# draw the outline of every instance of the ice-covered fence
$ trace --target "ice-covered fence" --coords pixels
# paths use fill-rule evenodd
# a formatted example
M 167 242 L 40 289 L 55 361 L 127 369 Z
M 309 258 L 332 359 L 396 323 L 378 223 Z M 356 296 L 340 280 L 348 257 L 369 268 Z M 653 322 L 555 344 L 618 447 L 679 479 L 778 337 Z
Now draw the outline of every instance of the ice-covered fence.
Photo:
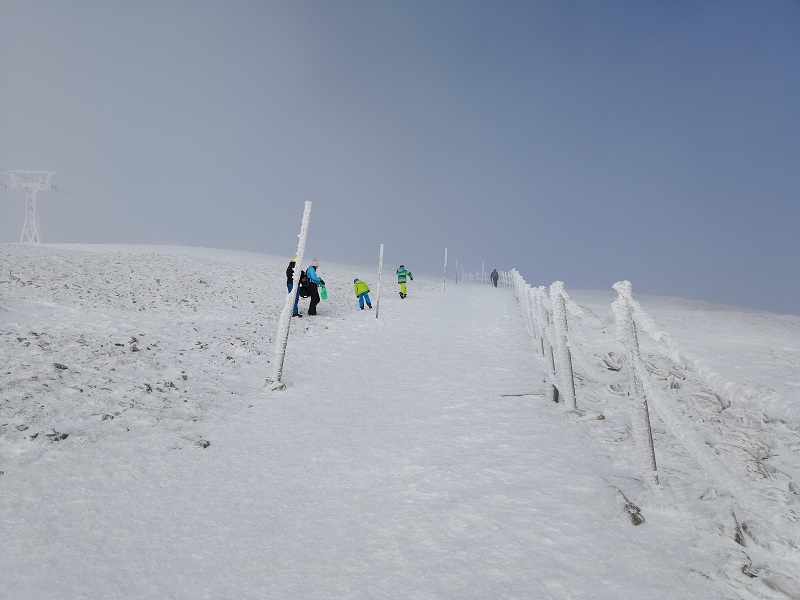
M 479 272 L 475 273 L 468 273 L 463 270 L 463 266 L 461 266 L 461 281 L 465 283 L 487 284 L 491 283 L 488 273 L 483 273 Z
M 463 265 L 459 265 L 461 269 L 460 277 L 462 282 L 468 283 L 485 284 L 492 284 L 491 276 L 490 273 L 484 271 L 482 272 L 469 273 L 463 270 Z M 511 272 L 503 271 L 498 271 L 498 287 L 509 288 L 513 287 Z
M 544 362 L 542 371 L 547 398 L 563 403 L 570 420 L 606 417 L 585 408 L 607 404 L 612 421 L 619 398 L 629 416 L 623 426 L 600 427 L 607 443 L 634 442 L 624 452 L 641 465 L 641 475 L 627 481 L 640 481 L 652 493 L 649 502 L 695 516 L 701 530 L 731 539 L 740 552 L 732 553 L 728 567 L 751 578 L 762 578 L 770 589 L 800 589 L 796 566 L 800 563 L 800 526 L 795 513 L 800 488 L 788 473 L 779 470 L 780 463 L 766 464 L 788 426 L 799 431 L 800 408 L 777 394 L 727 379 L 688 355 L 651 319 L 633 297 L 630 282 L 616 283 L 617 297 L 608 313 L 599 314 L 572 301 L 560 281 L 548 287 L 531 287 L 517 271 L 507 273 L 537 354 Z M 570 371 L 577 389 L 575 405 L 569 403 Z M 693 479 L 685 477 L 687 470 L 699 472 Z M 612 486 L 622 493 L 616 478 Z
M 546 375 L 544 381 L 547 399 L 554 402 L 559 402 L 559 393 L 556 376 L 555 356 L 553 350 L 555 337 L 549 305 L 549 299 L 543 288 L 532 288 L 515 269 L 504 274 L 521 306 L 527 327 L 535 341 L 541 357 L 545 360 L 546 368 Z
M 778 465 L 765 463 L 787 427 L 795 427 L 800 419 L 800 410 L 778 394 L 757 390 L 721 376 L 688 355 L 661 330 L 634 299 L 629 281 L 613 285 L 618 295 L 605 319 L 572 301 L 560 281 L 548 287 L 531 287 L 517 271 L 509 272 L 512 288 L 520 305 L 524 322 L 535 342 L 535 351 L 545 362 L 543 372 L 547 397 L 560 402 L 581 420 L 593 415 L 585 407 L 592 403 L 612 403 L 619 397 L 630 415 L 624 428 L 608 430 L 614 444 L 632 437 L 631 457 L 638 457 L 644 477 L 637 477 L 667 506 L 681 505 L 680 510 L 690 511 L 698 496 L 704 507 L 698 514 L 700 521 L 716 520 L 711 530 L 727 536 L 743 548 L 758 546 L 765 558 L 758 561 L 788 581 L 799 582 L 789 576 L 800 562 L 800 528 L 795 509 L 800 488 Z M 572 368 L 572 381 L 579 383 L 576 404 L 571 405 L 566 396 L 571 382 L 566 376 Z M 685 467 L 701 470 L 702 475 L 690 481 L 682 477 Z M 655 458 L 660 446 L 666 466 L 659 472 Z M 657 425 L 656 432 L 650 424 L 651 415 Z M 755 562 L 746 568 L 757 571 Z
M 578 406 L 573 363 L 573 354 L 577 353 L 579 362 L 585 366 L 593 362 L 570 337 L 569 315 L 582 320 L 591 327 L 602 327 L 604 323 L 586 311 L 569 298 L 562 282 L 554 282 L 549 289 L 542 286 L 533 289 L 515 269 L 503 275 L 509 281 L 520 304 L 527 328 L 533 337 L 538 352 L 545 362 L 545 388 L 547 399 L 562 403 L 569 409 L 578 410 Z M 649 483 L 657 486 L 658 480 L 652 432 L 641 377 L 647 375 L 643 367 L 635 369 L 636 360 L 628 359 L 627 364 L 629 396 L 635 404 L 631 420 L 639 457 L 644 466 L 645 476 Z M 631 342 L 629 332 L 635 337 L 635 327 L 627 310 L 628 322 L 618 324 L 626 333 L 623 342 Z M 601 373 L 600 378 L 618 385 L 620 378 L 619 374 L 609 377 Z M 605 363 L 609 369 L 616 372 L 621 369 L 623 365 Z M 592 366 L 589 371 L 595 374 L 599 369 Z M 629 348 L 628 343 L 623 343 L 624 348 Z M 606 351 L 610 357 L 614 354 Z

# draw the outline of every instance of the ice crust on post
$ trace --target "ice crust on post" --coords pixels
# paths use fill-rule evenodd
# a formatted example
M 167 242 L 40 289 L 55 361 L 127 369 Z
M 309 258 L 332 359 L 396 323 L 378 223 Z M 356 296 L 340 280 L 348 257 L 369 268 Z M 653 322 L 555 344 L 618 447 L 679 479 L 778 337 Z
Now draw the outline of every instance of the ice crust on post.
M 278 329 L 275 346 L 275 364 L 272 378 L 267 378 L 266 383 L 270 391 L 277 391 L 285 389 L 286 385 L 281 381 L 283 370 L 291 320 L 291 313 L 294 301 L 294 296 L 297 290 L 308 231 L 312 203 L 306 200 L 304 209 L 296 254 L 295 268 L 293 275 L 293 286 L 292 291 L 287 293 L 284 306 L 279 319 Z

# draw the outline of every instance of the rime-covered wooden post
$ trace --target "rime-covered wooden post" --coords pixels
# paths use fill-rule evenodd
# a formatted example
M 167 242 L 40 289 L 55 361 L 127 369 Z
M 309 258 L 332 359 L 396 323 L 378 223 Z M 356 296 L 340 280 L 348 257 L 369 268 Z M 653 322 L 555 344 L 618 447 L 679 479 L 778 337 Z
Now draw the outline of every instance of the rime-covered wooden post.
M 527 328 L 536 340 L 535 323 L 534 325 L 535 319 L 532 308 L 532 305 L 529 292 L 531 286 L 525 282 L 523 278 L 515 270 L 514 275 L 514 288 L 525 315 Z
M 537 324 L 539 335 L 538 340 L 539 352 L 542 357 L 546 356 L 544 347 L 546 342 L 545 338 L 547 322 L 542 320 L 543 319 L 539 296 L 540 292 L 539 288 L 532 288 L 531 293 L 534 317 Z
M 445 248 L 444 261 L 443 282 L 443 292 L 447 291 L 446 290 L 446 280 L 447 258 L 447 248 Z
M 628 394 L 633 401 L 632 420 L 632 428 L 636 445 L 649 484 L 657 486 L 659 484 L 658 473 L 647 399 L 641 377 L 646 375 L 640 351 L 632 307 L 632 284 L 628 281 L 620 281 L 611 286 L 618 292 L 617 299 L 612 303 L 618 340 L 623 344 L 626 353 L 630 390 Z
M 378 319 L 379 308 L 381 293 L 381 289 L 382 267 L 383 261 L 384 245 L 380 243 L 379 253 L 378 276 L 378 288 L 375 315 Z
M 287 386 L 281 381 L 283 370 L 291 320 L 291 313 L 293 309 L 294 297 L 299 285 L 300 273 L 307 236 L 312 203 L 306 200 L 304 209 L 296 254 L 295 267 L 293 277 L 293 287 L 291 292 L 287 293 L 284 307 L 280 315 L 276 339 L 274 372 L 272 378 L 267 378 L 266 383 L 270 391 L 284 390 Z
M 556 348 L 558 353 L 559 369 L 561 374 L 562 392 L 565 397 L 565 403 L 569 404 L 573 409 L 577 408 L 576 396 L 570 349 L 568 343 L 568 326 L 563 282 L 557 281 L 550 286 L 550 294 L 553 311 L 553 318 L 556 336 Z
M 509 275 L 510 282 L 513 292 L 521 307 L 525 321 L 526 327 L 536 340 L 536 333 L 535 322 L 536 318 L 533 311 L 533 305 L 530 294 L 531 286 L 527 284 L 522 276 L 516 269 L 512 269 Z
M 550 381 L 546 388 L 546 395 L 548 400 L 554 402 L 559 402 L 559 397 L 557 382 L 557 374 L 553 349 L 551 340 L 552 336 L 552 324 L 550 323 L 549 314 L 545 305 L 545 300 L 547 293 L 545 286 L 541 286 L 536 289 L 537 291 L 539 314 L 539 320 L 542 324 L 543 354 L 549 371 L 548 376 Z
M 526 312 L 527 308 L 524 303 L 521 293 L 521 289 L 523 286 L 524 280 L 520 274 L 515 270 L 513 272 L 513 290 L 512 290 L 516 300 L 519 302 L 523 312 L 523 316 L 526 318 L 526 327 L 527 325 L 527 318 L 528 316 Z
M 529 308 L 530 320 L 533 337 L 535 342 L 538 342 L 540 337 L 537 317 L 535 310 L 533 294 L 533 289 L 529 284 L 525 284 L 525 291 L 526 301 Z
M 513 270 L 513 280 L 514 284 L 513 289 L 514 293 L 514 297 L 517 301 L 522 309 L 522 316 L 525 317 L 525 326 L 530 332 L 531 326 L 531 315 L 528 309 L 528 305 L 525 301 L 525 281 L 516 269 Z

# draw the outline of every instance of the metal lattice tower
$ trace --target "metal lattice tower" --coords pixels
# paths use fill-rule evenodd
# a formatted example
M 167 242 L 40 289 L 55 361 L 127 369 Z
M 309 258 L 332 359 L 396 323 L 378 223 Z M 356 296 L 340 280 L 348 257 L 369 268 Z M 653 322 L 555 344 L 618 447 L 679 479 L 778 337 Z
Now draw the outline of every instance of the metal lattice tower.
M 20 243 L 25 242 L 40 243 L 41 241 L 38 229 L 38 223 L 36 211 L 36 197 L 38 192 L 44 190 L 55 191 L 56 187 L 49 182 L 55 172 L 17 170 L 19 171 L 6 171 L 10 177 L 10 183 L 6 184 L 7 189 L 24 189 L 26 193 L 26 207 L 25 220 L 21 236 Z

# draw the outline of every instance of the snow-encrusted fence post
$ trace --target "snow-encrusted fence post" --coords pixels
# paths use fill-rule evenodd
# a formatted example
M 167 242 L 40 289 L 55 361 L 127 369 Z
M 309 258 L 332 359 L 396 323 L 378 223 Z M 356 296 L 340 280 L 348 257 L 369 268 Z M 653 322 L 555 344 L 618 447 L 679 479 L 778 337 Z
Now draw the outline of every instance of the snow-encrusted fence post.
M 536 318 L 536 314 L 533 299 L 533 290 L 530 284 L 523 281 L 522 286 L 522 300 L 525 304 L 525 315 L 527 316 L 528 324 L 528 329 L 533 337 L 533 341 L 538 343 L 539 339 L 539 327 Z
M 559 399 L 559 394 L 557 384 L 557 375 L 553 348 L 552 344 L 553 328 L 547 308 L 545 304 L 547 293 L 545 286 L 540 286 L 535 289 L 540 324 L 542 333 L 542 352 L 549 371 L 548 376 L 550 381 L 548 385 L 545 379 L 547 400 L 558 403 Z
M 515 291 L 518 301 L 522 307 L 526 323 L 526 327 L 532 335 L 532 327 L 530 306 L 526 294 L 526 282 L 522 278 L 521 275 L 516 283 Z
M 658 473 L 648 406 L 642 376 L 647 376 L 641 357 L 637 333 L 632 311 L 632 284 L 628 281 L 620 281 L 611 286 L 618 294 L 617 299 L 612 303 L 618 339 L 624 346 L 627 357 L 630 390 L 629 394 L 634 402 L 632 418 L 632 430 L 648 482 L 652 486 L 659 486 Z
M 443 292 L 447 291 L 446 290 L 446 281 L 447 259 L 447 248 L 445 248 L 444 262 L 443 281 Z
M 545 339 L 548 320 L 546 309 L 539 302 L 538 296 L 543 288 L 532 288 L 516 270 L 512 269 L 507 275 L 508 281 L 521 305 L 528 330 L 532 333 L 538 347 L 539 354 L 545 359 L 548 370 L 547 375 L 543 380 L 546 390 L 546 396 L 549 401 L 558 402 L 558 392 L 555 384 L 556 380 L 555 366 L 553 360 L 552 348 L 548 356 L 545 352 L 545 345 L 549 346 Z
M 577 408 L 576 396 L 571 355 L 568 340 L 568 325 L 563 282 L 557 281 L 550 285 L 550 292 L 556 341 L 556 347 L 558 354 L 559 370 L 561 374 L 562 394 L 565 398 L 565 403 L 570 404 L 573 409 Z
M 378 277 L 378 287 L 376 304 L 375 315 L 377 319 L 378 317 L 379 309 L 381 293 L 382 266 L 383 261 L 384 245 L 380 244 L 379 254 Z
M 538 331 L 531 293 L 531 286 L 518 274 L 516 274 L 518 279 L 515 283 L 518 290 L 519 300 L 522 305 L 526 319 L 526 324 L 529 331 L 533 337 L 534 341 L 538 341 Z
M 285 358 L 295 294 L 299 285 L 300 271 L 298 267 L 302 264 L 309 224 L 312 203 L 306 200 L 304 210 L 297 248 L 292 291 L 287 293 L 285 304 L 279 319 L 278 332 L 276 337 L 275 362 L 273 376 L 265 380 L 270 391 L 284 390 L 286 386 L 281 380 Z
M 531 292 L 532 308 L 539 335 L 538 340 L 538 344 L 539 354 L 543 357 L 545 357 L 546 331 L 547 322 L 540 303 L 540 288 L 532 288 Z
M 536 332 L 535 317 L 529 291 L 531 286 L 525 282 L 524 278 L 515 270 L 513 272 L 513 286 L 514 292 L 522 308 L 527 328 L 536 341 Z
M 523 314 L 524 319 L 525 318 L 526 327 L 530 332 L 531 326 L 529 308 L 524 297 L 524 292 L 525 282 L 521 275 L 515 270 L 513 272 L 513 291 L 515 298 L 520 304 Z
M 524 294 L 527 307 L 527 311 L 529 314 L 529 318 L 531 330 L 534 340 L 538 344 L 540 338 L 540 334 L 535 309 L 532 286 L 526 283 L 524 287 Z

